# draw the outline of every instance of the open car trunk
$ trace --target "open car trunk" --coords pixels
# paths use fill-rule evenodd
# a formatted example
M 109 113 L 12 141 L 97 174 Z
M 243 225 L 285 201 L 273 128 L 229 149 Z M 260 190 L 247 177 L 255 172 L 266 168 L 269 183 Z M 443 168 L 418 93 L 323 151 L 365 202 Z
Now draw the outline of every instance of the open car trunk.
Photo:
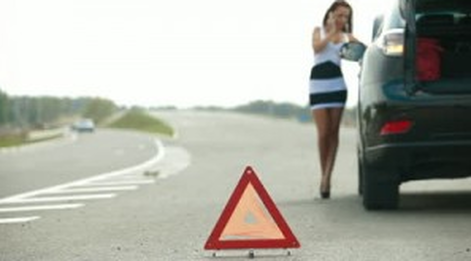
M 410 92 L 414 92 L 419 90 L 430 93 L 441 94 L 454 94 L 467 93 L 471 94 L 471 0 L 403 0 L 402 6 L 404 15 L 407 22 L 405 46 L 406 75 L 407 87 Z M 435 39 L 440 49 L 438 63 L 432 62 L 439 67 L 439 77 L 425 80 L 419 76 L 419 71 L 424 70 L 417 61 L 419 53 L 423 53 L 422 46 L 418 44 L 420 39 Z M 430 54 L 420 57 L 422 59 L 432 59 Z
M 425 141 L 456 142 L 463 144 L 471 141 L 471 123 L 469 116 L 471 112 L 471 0 L 401 0 L 401 7 L 402 16 L 406 21 L 404 49 L 405 86 L 406 90 L 411 96 L 415 96 L 416 105 L 407 109 L 407 116 L 414 120 L 414 127 L 418 135 L 413 139 Z M 416 63 L 420 49 L 418 43 L 422 37 L 436 39 L 440 46 L 440 78 L 433 80 L 426 80 L 420 79 Z M 417 161 L 426 161 L 430 160 L 427 155 L 418 155 Z M 458 153 L 455 157 L 462 157 Z M 423 93 L 432 95 L 420 95 Z

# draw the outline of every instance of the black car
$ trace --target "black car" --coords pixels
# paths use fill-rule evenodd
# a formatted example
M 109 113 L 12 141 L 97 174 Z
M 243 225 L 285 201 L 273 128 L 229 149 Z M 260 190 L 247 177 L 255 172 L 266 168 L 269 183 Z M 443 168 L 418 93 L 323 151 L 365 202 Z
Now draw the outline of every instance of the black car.
M 462 178 L 471 176 L 471 0 L 396 0 L 392 6 L 375 20 L 373 28 L 373 42 L 366 50 L 360 61 L 361 67 L 359 83 L 359 100 L 357 109 L 358 133 L 359 190 L 363 197 L 363 204 L 366 209 L 393 209 L 398 207 L 400 184 L 408 181 L 441 178 Z M 423 53 L 422 40 L 431 40 L 437 45 L 436 52 Z M 419 75 L 436 70 L 429 78 Z M 424 67 L 423 60 L 430 65 L 435 68 Z

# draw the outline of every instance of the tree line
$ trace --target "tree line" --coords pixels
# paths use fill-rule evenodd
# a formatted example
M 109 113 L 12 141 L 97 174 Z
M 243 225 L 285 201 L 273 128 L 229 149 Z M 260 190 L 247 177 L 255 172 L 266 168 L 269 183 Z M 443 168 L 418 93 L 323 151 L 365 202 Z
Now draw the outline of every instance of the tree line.
M 277 103 L 273 101 L 269 101 L 257 100 L 258 101 L 253 101 L 247 104 L 238 106 L 233 109 L 236 111 L 247 113 L 266 114 L 282 118 L 286 118 L 299 117 L 308 113 L 309 113 L 309 109 L 307 107 L 303 107 L 290 103 Z
M 0 89 L 0 129 L 18 129 L 22 130 L 34 128 L 42 128 L 59 124 L 64 120 L 79 117 L 90 118 L 97 122 L 100 122 L 118 110 L 117 106 L 113 101 L 97 97 L 63 98 L 47 96 L 34 97 L 28 96 L 11 96 Z
M 312 122 L 311 110 L 308 105 L 304 106 L 300 106 L 296 104 L 288 103 L 287 102 L 279 103 L 272 101 L 257 100 L 244 105 L 238 106 L 232 109 L 239 112 L 266 115 L 282 118 L 292 119 L 296 119 L 301 122 Z M 356 124 L 356 113 L 355 108 L 346 108 L 343 115 L 342 120 L 343 124 L 353 126 Z
M 272 117 L 297 120 L 301 122 L 309 123 L 313 121 L 312 118 L 311 110 L 308 105 L 302 106 L 287 102 L 276 102 L 269 100 L 256 100 L 248 103 L 230 108 L 226 108 L 215 106 L 209 106 L 205 107 L 201 106 L 193 107 L 197 110 L 212 111 L 232 111 L 251 114 L 263 115 Z M 356 126 L 356 108 L 345 108 L 342 119 L 342 124 L 349 126 Z

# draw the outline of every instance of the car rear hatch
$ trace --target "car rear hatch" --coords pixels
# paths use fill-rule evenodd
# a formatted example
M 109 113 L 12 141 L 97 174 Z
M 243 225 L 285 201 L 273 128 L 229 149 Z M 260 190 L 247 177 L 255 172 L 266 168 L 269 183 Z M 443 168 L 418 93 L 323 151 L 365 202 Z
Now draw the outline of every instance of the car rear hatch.
M 468 64 L 471 60 L 471 0 L 401 0 L 400 4 L 402 15 L 406 21 L 406 26 L 404 34 L 404 51 L 405 87 L 410 100 L 401 106 L 397 107 L 397 111 L 393 112 L 390 119 L 398 121 L 410 120 L 412 125 L 410 138 L 415 141 L 428 141 L 433 140 L 451 142 L 471 141 L 471 68 Z M 441 62 L 441 75 L 438 79 L 425 81 L 418 78 L 416 65 L 417 57 L 417 43 L 419 38 L 430 38 L 437 39 L 441 48 L 440 54 Z
M 414 93 L 418 91 L 422 91 L 434 94 L 471 94 L 471 70 L 469 64 L 471 60 L 471 1 L 467 0 L 401 0 L 401 7 L 403 15 L 406 20 L 405 41 L 404 51 L 405 55 L 406 88 L 409 93 Z M 420 79 L 419 75 L 420 67 L 418 63 L 418 54 L 422 51 L 423 47 L 419 46 L 418 42 L 424 39 L 435 39 L 440 49 L 437 52 L 440 58 L 436 64 L 439 69 L 440 76 L 433 80 L 426 80 Z M 430 58 L 430 51 L 425 57 Z

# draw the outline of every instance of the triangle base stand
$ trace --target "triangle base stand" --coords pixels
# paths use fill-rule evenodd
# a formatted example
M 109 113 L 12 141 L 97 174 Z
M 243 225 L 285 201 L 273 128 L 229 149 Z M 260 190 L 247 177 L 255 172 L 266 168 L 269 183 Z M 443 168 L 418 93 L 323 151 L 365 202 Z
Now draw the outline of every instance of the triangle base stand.
M 234 250 L 224 250 L 223 252 L 220 250 L 215 251 L 211 254 L 213 258 L 222 257 L 248 257 L 249 259 L 253 259 L 257 257 L 255 256 L 262 257 L 269 257 L 282 256 L 286 255 L 287 256 L 291 256 L 292 254 L 291 250 L 287 249 L 279 250 L 281 249 L 276 249 L 281 251 L 277 252 L 272 252 L 276 250 L 274 249 L 272 250 L 268 249 L 260 250 L 249 249 L 251 250 L 239 250 L 240 251 Z

